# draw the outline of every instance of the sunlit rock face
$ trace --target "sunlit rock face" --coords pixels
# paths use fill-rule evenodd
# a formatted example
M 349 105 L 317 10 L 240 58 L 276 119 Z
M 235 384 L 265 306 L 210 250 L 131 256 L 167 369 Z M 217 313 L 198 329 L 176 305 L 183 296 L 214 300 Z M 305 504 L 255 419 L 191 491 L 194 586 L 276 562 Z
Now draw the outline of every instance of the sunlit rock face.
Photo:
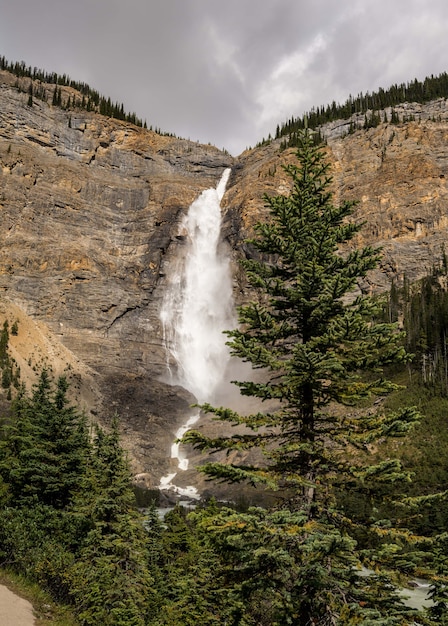
M 15 77 L 0 71 L 0 219 L 2 242 L 0 249 L 1 320 L 21 316 L 22 321 L 14 348 L 26 381 L 32 382 L 36 367 L 57 362 L 58 373 L 69 363 L 78 396 L 92 417 L 106 422 L 116 411 L 121 417 L 124 444 L 129 450 L 134 470 L 146 476 L 146 484 L 157 484 L 160 477 L 168 472 L 171 441 L 194 399 L 185 389 L 167 384 L 167 362 L 160 312 L 169 275 L 185 245 L 179 227 L 191 203 L 206 189 L 216 186 L 227 166 L 233 168 L 221 204 L 223 212 L 222 236 L 230 246 L 235 303 L 251 297 L 237 260 L 252 251 L 245 241 L 256 221 L 267 217 L 263 194 L 288 193 L 289 180 L 281 165 L 294 161 L 294 149 L 279 153 L 278 143 L 248 151 L 234 159 L 214 147 L 166 136 L 81 110 L 66 111 L 36 99 L 27 107 L 28 94 L 15 89 Z M 328 126 L 326 152 L 330 161 L 335 201 L 359 200 L 354 219 L 367 222 L 353 245 L 375 244 L 384 247 L 381 268 L 360 288 L 380 290 L 406 273 L 411 280 L 422 275 L 441 259 L 448 232 L 448 208 L 446 182 L 448 175 L 448 115 L 445 100 L 425 106 L 408 105 L 407 114 L 417 121 L 399 125 L 383 124 L 376 128 L 347 135 L 344 123 Z M 40 332 L 45 334 L 45 342 L 37 339 Z

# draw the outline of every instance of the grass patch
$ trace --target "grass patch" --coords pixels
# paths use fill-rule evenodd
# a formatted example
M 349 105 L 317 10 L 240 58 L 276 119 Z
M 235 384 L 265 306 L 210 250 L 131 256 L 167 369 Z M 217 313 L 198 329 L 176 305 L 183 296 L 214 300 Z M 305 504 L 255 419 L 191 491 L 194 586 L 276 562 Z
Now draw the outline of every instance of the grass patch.
M 6 586 L 13 592 L 19 596 L 27 600 L 33 605 L 36 622 L 36 626 L 79 626 L 79 622 L 75 618 L 71 610 L 67 607 L 55 604 L 49 595 L 36 584 L 25 579 L 24 577 L 4 568 L 0 568 L 0 584 Z
M 407 388 L 398 390 L 390 395 L 385 401 L 385 409 L 396 410 L 404 406 L 416 406 L 422 416 L 420 423 L 416 426 L 406 438 L 394 446 L 400 451 L 399 455 L 405 464 L 415 472 L 414 482 L 419 485 L 420 493 L 427 491 L 425 487 L 429 487 L 428 491 L 445 489 L 448 478 L 448 469 L 446 462 L 448 455 L 448 398 L 440 396 L 431 389 L 418 384 L 411 384 Z

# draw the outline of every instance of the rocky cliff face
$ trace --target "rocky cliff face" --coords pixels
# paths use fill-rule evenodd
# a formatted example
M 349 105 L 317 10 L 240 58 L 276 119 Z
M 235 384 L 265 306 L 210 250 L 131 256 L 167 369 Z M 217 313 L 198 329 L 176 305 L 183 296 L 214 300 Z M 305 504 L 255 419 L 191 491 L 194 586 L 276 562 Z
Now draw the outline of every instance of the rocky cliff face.
M 192 399 L 186 392 L 163 383 L 166 359 L 159 316 L 166 275 L 182 246 L 178 231 L 179 218 L 203 189 L 216 185 L 225 167 L 233 167 L 224 201 L 224 235 L 234 251 L 235 293 L 237 302 L 249 297 L 236 259 L 247 252 L 244 242 L 254 222 L 265 217 L 263 194 L 287 192 L 288 182 L 281 165 L 294 159 L 293 149 L 279 154 L 276 143 L 246 152 L 235 160 L 213 147 L 168 137 L 84 111 L 64 111 L 38 100 L 27 107 L 27 95 L 16 90 L 9 74 L 0 72 L 0 225 L 2 236 L 0 255 L 1 318 L 19 319 L 19 334 L 11 343 L 25 379 L 31 382 L 38 368 L 50 362 L 58 373 L 66 370 L 73 380 L 77 398 L 95 418 L 106 422 L 116 410 L 122 418 L 124 443 L 130 450 L 136 472 L 146 472 L 154 483 L 168 470 L 169 445 Z M 447 187 L 448 169 L 448 109 L 444 100 L 406 111 L 418 121 L 399 125 L 386 125 L 344 136 L 342 124 L 327 127 L 327 153 L 332 164 L 335 199 L 359 199 L 356 218 L 367 222 L 355 245 L 371 243 L 384 247 L 382 267 L 361 288 L 385 289 L 392 279 L 406 274 L 414 280 L 441 258 L 448 229 Z
M 150 131 L 84 111 L 69 113 L 36 99 L 32 107 L 27 106 L 27 95 L 3 83 L 0 87 L 0 212 L 2 240 L 0 251 L 0 286 L 3 301 L 15 304 L 33 321 L 46 326 L 55 346 L 61 344 L 80 378 L 79 363 L 90 369 L 90 381 L 81 391 L 81 402 L 96 415 L 106 418 L 116 411 L 121 415 L 126 439 L 138 470 L 158 474 L 160 459 L 165 459 L 178 422 L 192 400 L 186 394 L 168 387 L 159 380 L 165 371 L 166 359 L 158 315 L 163 287 L 163 272 L 175 247 L 179 218 L 202 190 L 216 184 L 231 159 L 216 148 L 158 135 Z M 54 359 L 43 345 L 22 359 L 22 373 L 31 375 L 32 369 Z M 19 324 L 19 338 L 25 324 Z M 94 395 L 87 390 L 96 387 Z M 31 372 L 25 367 L 29 360 Z
M 412 281 L 421 277 L 441 260 L 448 234 L 448 103 L 443 99 L 427 105 L 401 105 L 406 114 L 416 121 L 396 125 L 383 124 L 376 128 L 344 135 L 348 130 L 349 122 L 333 123 L 324 129 L 327 140 L 326 153 L 332 168 L 334 201 L 353 200 L 358 202 L 354 219 L 366 223 L 354 243 L 355 247 L 368 244 L 382 247 L 382 261 L 379 270 L 371 274 L 368 282 L 360 287 L 366 290 L 383 290 L 389 288 L 392 280 L 401 280 L 405 274 Z M 263 194 L 288 193 L 288 179 L 281 165 L 294 161 L 295 152 L 292 148 L 279 154 L 277 141 L 270 145 L 244 153 L 239 158 L 234 168 L 230 187 L 224 199 L 224 208 L 226 217 L 225 232 L 234 250 L 244 251 L 243 239 L 250 234 L 253 223 L 267 216 L 262 199 Z M 241 297 L 247 297 L 243 290 Z

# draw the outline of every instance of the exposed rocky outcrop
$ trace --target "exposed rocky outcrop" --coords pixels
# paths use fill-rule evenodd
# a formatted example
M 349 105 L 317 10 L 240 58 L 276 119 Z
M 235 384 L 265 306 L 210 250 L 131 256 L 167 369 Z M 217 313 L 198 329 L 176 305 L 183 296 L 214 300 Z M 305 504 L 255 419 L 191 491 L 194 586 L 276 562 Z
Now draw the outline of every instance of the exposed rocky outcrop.
M 179 219 L 202 190 L 217 183 L 225 167 L 233 167 L 224 201 L 224 236 L 234 252 L 235 294 L 238 302 L 249 296 L 236 260 L 250 251 L 244 242 L 255 221 L 267 216 L 262 195 L 288 192 L 288 179 L 281 166 L 294 160 L 294 149 L 279 153 L 277 143 L 251 150 L 234 159 L 214 147 L 166 136 L 82 110 L 66 111 L 38 100 L 28 107 L 26 93 L 18 93 L 8 72 L 0 72 L 0 225 L 2 236 L 0 260 L 1 319 L 19 320 L 19 334 L 10 342 L 25 380 L 32 382 L 36 369 L 51 362 L 57 372 L 70 372 L 77 398 L 94 418 L 106 422 L 117 411 L 122 419 L 124 443 L 128 447 L 136 473 L 147 473 L 153 483 L 169 470 L 169 449 L 174 433 L 193 399 L 183 390 L 163 383 L 166 364 L 159 313 L 166 278 L 183 245 L 178 230 Z M 327 153 L 332 165 L 335 199 L 359 199 L 356 218 L 367 222 L 354 245 L 370 243 L 383 246 L 382 270 L 373 274 L 362 288 L 383 289 L 404 273 L 414 280 L 440 259 L 448 230 L 447 188 L 448 168 L 448 110 L 444 100 L 421 107 L 408 105 L 407 113 L 418 121 L 399 125 L 383 124 L 376 128 L 345 135 L 346 122 L 327 126 Z

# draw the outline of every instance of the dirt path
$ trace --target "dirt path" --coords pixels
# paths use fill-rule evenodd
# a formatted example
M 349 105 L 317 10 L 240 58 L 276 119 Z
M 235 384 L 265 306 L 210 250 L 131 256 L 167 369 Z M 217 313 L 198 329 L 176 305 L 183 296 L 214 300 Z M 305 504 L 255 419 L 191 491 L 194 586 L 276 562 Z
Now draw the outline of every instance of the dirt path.
M 32 605 L 26 600 L 16 595 L 5 586 L 0 584 L 0 626 L 35 626 L 35 620 Z

